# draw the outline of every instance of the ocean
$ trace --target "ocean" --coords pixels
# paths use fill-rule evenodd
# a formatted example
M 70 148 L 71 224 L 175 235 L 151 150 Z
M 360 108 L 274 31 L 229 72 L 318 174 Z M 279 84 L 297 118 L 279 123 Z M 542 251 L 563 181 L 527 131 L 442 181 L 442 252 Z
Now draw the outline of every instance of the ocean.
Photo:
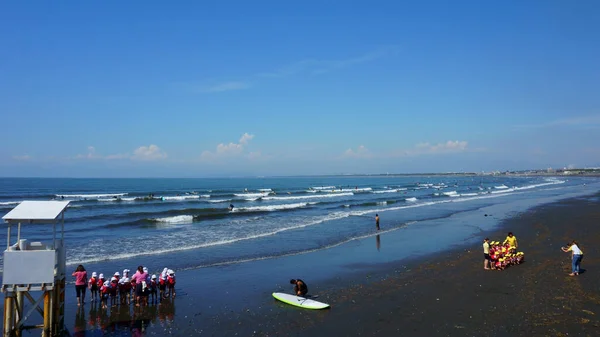
M 598 180 L 594 178 L 560 177 L 454 176 L 334 176 L 330 177 L 239 178 L 223 179 L 84 179 L 0 178 L 0 214 L 5 215 L 22 200 L 70 200 L 65 217 L 65 233 L 68 269 L 80 264 L 99 270 L 135 269 L 139 264 L 149 266 L 152 272 L 159 272 L 165 265 L 177 271 L 238 263 L 324 250 L 358 239 L 410 227 L 417 227 L 424 221 L 449 218 L 456 214 L 513 200 L 532 200 L 546 196 L 558 196 Z M 22 237 L 32 241 L 48 242 L 53 234 L 51 225 L 23 225 Z M 374 220 L 375 214 L 381 216 L 381 230 L 377 233 Z M 6 231 L 1 231 L 0 240 L 6 241 Z M 427 236 L 415 240 L 427 241 Z M 228 208 L 230 204 L 234 205 L 232 212 Z

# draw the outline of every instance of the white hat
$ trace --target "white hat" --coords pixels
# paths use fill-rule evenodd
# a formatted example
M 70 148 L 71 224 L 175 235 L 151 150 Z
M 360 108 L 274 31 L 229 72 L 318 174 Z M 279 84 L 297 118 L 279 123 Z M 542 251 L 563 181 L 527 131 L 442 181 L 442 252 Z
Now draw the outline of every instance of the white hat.
M 107 281 L 105 281 L 103 285 L 107 287 L 111 284 Z
M 168 273 L 169 275 L 174 274 L 174 271 L 170 269 L 169 268 Z
M 168 268 L 164 268 L 163 270 L 163 274 L 164 272 L 166 274 L 168 270 Z
M 114 273 L 114 276 L 120 276 L 120 274 L 118 271 Z
M 143 271 L 146 272 L 148 272 L 148 268 L 147 267 L 143 267 Z
M 124 275 L 130 272 L 130 270 L 126 269 L 124 269 L 123 272 Z
M 104 279 L 104 274 L 102 273 L 100 273 L 99 277 L 100 279 Z
M 152 279 L 156 279 L 157 278 L 156 275 L 152 275 L 151 278 Z
M 111 279 L 111 283 L 113 281 L 117 281 L 117 278 L 113 277 Z
M 97 273 L 96 272 L 92 272 L 92 277 L 97 277 Z

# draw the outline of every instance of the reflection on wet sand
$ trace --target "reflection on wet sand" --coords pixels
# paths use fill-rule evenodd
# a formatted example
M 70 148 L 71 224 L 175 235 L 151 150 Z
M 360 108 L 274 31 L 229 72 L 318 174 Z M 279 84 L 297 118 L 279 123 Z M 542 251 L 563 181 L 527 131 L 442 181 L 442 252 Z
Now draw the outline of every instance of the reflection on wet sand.
M 149 325 L 160 324 L 163 328 L 167 328 L 172 324 L 175 313 L 175 308 L 174 299 L 165 299 L 160 304 L 138 307 L 120 306 L 104 309 L 96 305 L 92 305 L 87 316 L 84 307 L 79 307 L 76 312 L 74 328 L 71 336 L 75 337 L 111 335 L 128 336 L 144 336 Z
M 380 239 L 380 235 L 376 235 L 376 247 L 378 251 L 380 251 L 381 243 Z

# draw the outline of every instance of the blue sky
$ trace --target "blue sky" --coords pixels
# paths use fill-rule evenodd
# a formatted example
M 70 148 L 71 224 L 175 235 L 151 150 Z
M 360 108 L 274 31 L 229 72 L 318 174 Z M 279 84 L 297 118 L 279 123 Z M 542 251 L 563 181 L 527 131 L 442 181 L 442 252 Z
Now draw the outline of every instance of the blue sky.
M 175 4 L 154 2 L 3 2 L 0 8 L 0 111 L 4 128 L 0 157 L 0 176 L 134 177 L 139 176 L 182 177 L 356 173 L 478 171 L 574 166 L 600 166 L 600 40 L 599 1 L 582 1 L 422 1 L 325 1 L 284 2 L 280 1 L 180 1 Z

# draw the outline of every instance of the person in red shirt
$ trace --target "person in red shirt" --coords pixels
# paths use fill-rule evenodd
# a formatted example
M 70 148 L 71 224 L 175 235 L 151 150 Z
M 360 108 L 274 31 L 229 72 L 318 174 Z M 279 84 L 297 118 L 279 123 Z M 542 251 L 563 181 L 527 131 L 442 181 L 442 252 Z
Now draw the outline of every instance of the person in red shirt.
M 156 304 L 157 298 L 158 286 L 157 277 L 156 275 L 152 275 L 151 280 L 149 286 L 150 293 L 151 297 L 151 301 Z
M 98 284 L 98 280 L 97 273 L 93 272 L 91 277 L 88 282 L 88 288 L 90 289 L 91 295 L 91 301 L 93 302 L 98 300 L 98 288 L 99 290 Z
M 112 277 L 111 280 L 110 285 L 110 289 L 109 294 L 110 292 L 111 306 L 113 306 L 113 307 L 117 305 L 117 295 L 119 286 L 118 284 L 118 280 L 114 277 Z
M 174 298 L 175 298 L 176 294 L 175 289 L 176 280 L 174 271 L 169 269 L 168 271 L 167 282 L 167 288 L 168 294 L 167 296 Z
M 76 270 L 76 271 L 71 274 L 76 278 L 75 284 L 76 288 L 77 304 L 79 306 L 85 302 L 85 298 L 87 282 L 87 273 L 83 265 L 79 265 Z
M 110 283 L 107 281 L 105 281 L 100 289 L 101 295 L 101 306 L 104 310 L 105 309 L 107 308 L 107 301 L 109 296 L 110 290 Z

